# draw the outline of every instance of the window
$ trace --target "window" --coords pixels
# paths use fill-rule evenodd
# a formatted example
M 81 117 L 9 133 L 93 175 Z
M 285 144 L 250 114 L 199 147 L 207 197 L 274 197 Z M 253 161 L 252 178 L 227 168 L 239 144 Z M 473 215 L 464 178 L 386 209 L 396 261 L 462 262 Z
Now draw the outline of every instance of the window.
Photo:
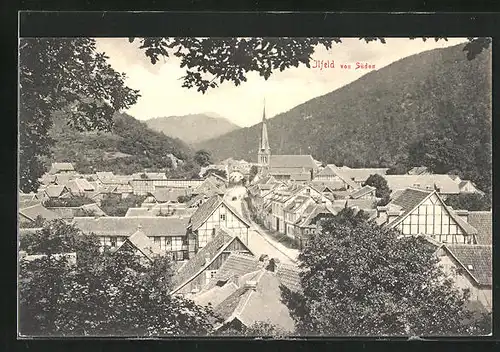
M 220 219 L 223 221 L 227 220 L 226 219 L 226 214 L 220 214 Z
M 110 240 L 111 247 L 116 247 L 117 245 L 117 239 L 116 237 L 112 237 Z

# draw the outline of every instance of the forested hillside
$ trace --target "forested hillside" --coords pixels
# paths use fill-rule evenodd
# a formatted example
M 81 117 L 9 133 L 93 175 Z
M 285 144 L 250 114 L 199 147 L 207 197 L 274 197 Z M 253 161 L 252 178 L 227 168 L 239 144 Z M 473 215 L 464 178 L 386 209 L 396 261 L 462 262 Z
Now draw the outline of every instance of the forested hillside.
M 113 127 L 111 132 L 80 132 L 66 125 L 63 119 L 56 115 L 54 126 L 51 132 L 51 136 L 55 141 L 52 158 L 45 161 L 49 164 L 54 161 L 68 161 L 73 162 L 78 172 L 87 173 L 95 171 L 111 171 L 122 174 L 129 174 L 147 169 L 159 171 L 168 171 L 174 167 L 173 163 L 176 159 L 187 160 L 192 154 L 190 148 L 180 140 L 168 137 L 161 133 L 149 129 L 147 125 L 126 114 L 115 114 Z
M 370 72 L 352 83 L 325 95 L 311 100 L 267 121 L 272 153 L 277 154 L 309 153 L 321 161 L 354 167 L 389 167 L 399 164 L 422 164 L 430 167 L 436 172 L 458 172 L 463 176 L 471 179 L 484 189 L 489 187 L 491 178 L 491 50 L 486 50 L 471 61 L 467 60 L 462 45 L 428 51 L 402 59 L 377 71 Z M 217 138 L 198 144 L 196 148 L 207 148 L 218 160 L 230 157 L 255 160 L 261 124 L 237 130 Z

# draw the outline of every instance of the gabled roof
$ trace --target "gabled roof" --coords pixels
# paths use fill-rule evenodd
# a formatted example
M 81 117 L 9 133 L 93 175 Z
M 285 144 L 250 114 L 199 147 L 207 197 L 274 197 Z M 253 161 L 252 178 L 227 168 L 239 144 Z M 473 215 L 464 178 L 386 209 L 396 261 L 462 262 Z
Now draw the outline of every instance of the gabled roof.
M 148 237 L 161 236 L 186 236 L 186 228 L 189 220 L 188 218 L 170 217 L 110 217 L 109 216 L 96 218 L 90 217 L 74 217 L 73 224 L 79 228 L 85 233 L 94 233 L 99 236 L 131 236 L 140 225 L 143 231 Z
M 346 169 L 342 169 L 338 167 L 333 164 L 328 164 L 322 172 L 321 176 L 334 175 L 338 176 L 344 183 L 355 189 L 359 188 L 359 186 L 354 182 L 346 171 L 348 171 Z M 349 169 L 350 172 L 354 169 Z
M 68 191 L 68 188 L 66 186 L 62 185 L 48 185 L 44 190 L 48 197 L 53 198 L 57 198 L 61 196 L 63 193 Z
M 118 250 L 122 247 L 128 243 L 137 249 L 145 256 L 150 260 L 153 260 L 155 256 L 160 256 L 163 252 L 159 246 L 149 239 L 147 235 L 139 229 L 129 237 L 127 239 L 117 250 Z
M 410 188 L 408 187 L 430 190 L 439 189 L 439 193 L 452 194 L 457 194 L 461 192 L 458 185 L 448 174 L 423 174 L 421 175 L 386 175 L 383 177 L 387 180 L 389 188 L 393 191 L 400 189 Z
M 467 222 L 477 230 L 476 238 L 478 243 L 476 244 L 485 245 L 492 245 L 492 211 L 470 211 L 468 214 L 468 218 Z
M 317 165 L 311 155 L 270 155 L 270 161 L 269 166 L 271 169 L 278 168 L 300 168 L 317 169 Z
M 234 241 L 239 241 L 241 245 L 247 248 L 248 252 L 252 253 L 237 236 L 231 235 L 229 231 L 219 227 L 213 239 L 197 252 L 194 257 L 189 260 L 176 274 L 172 279 L 175 289 L 171 292 L 174 293 L 178 291 L 195 278 L 205 269 Z
M 412 175 L 420 175 L 426 173 L 428 173 L 428 168 L 424 166 L 420 166 L 418 167 L 414 167 L 407 172 L 407 174 Z
M 256 257 L 252 255 L 234 252 L 230 254 L 226 260 L 218 270 L 216 274 L 209 282 L 206 288 L 202 291 L 207 291 L 216 286 L 219 281 L 226 281 L 230 279 L 235 276 L 240 277 L 250 272 L 254 272 L 262 267 L 264 263 L 262 262 Z
M 337 168 L 337 166 L 333 164 L 328 164 L 316 175 L 319 176 L 336 176 L 336 173 L 334 172 L 334 168 Z
M 376 188 L 368 185 L 366 185 L 362 187 L 362 188 L 355 191 L 350 194 L 350 198 L 354 199 L 358 199 L 359 198 L 375 191 L 376 191 Z
M 56 162 L 52 164 L 50 172 L 52 173 L 56 173 L 60 171 L 73 171 L 75 170 L 72 163 L 64 162 Z
M 369 176 L 375 174 L 382 175 L 382 176 L 386 175 L 388 168 L 348 168 L 344 167 L 339 170 L 349 179 L 354 179 L 354 181 L 362 182 L 369 178 Z
M 19 210 L 19 214 L 20 214 L 28 218 L 28 219 L 35 220 L 37 216 L 40 216 L 46 220 L 49 221 L 62 218 L 59 215 L 52 211 L 46 208 L 41 204 L 37 204 L 32 206 L 31 206 Z
M 204 200 L 208 198 L 206 195 L 202 194 L 199 194 L 189 200 L 186 204 L 187 207 L 191 207 L 199 202 Z
M 339 211 L 343 209 L 344 205 L 338 206 L 323 204 L 310 204 L 305 210 L 301 217 L 296 221 L 296 225 L 300 227 L 308 227 L 313 225 L 313 221 L 318 215 L 323 214 L 329 214 L 336 215 Z
M 442 247 L 446 249 L 454 257 L 463 268 L 474 280 L 479 285 L 483 285 L 492 286 L 492 245 L 478 245 L 456 244 L 446 244 Z
M 34 192 L 28 193 L 24 193 L 20 192 L 19 195 L 19 202 L 28 201 L 38 201 L 38 199 L 37 194 L 33 193 Z
M 294 212 L 308 201 L 312 199 L 311 197 L 305 196 L 298 196 L 282 210 L 285 212 L 289 212 L 292 213 Z
M 281 293 L 281 282 L 277 274 L 272 273 L 265 269 L 262 269 L 249 277 L 245 279 L 249 281 L 253 281 L 257 284 L 255 288 L 248 287 L 244 284 L 214 308 L 214 312 L 223 318 L 226 324 L 236 319 L 246 326 L 250 326 L 259 321 L 267 321 L 287 331 L 293 331 L 295 327 L 294 320 L 291 318 L 289 310 L 282 300 Z
M 459 225 L 466 234 L 476 234 L 477 230 L 463 220 L 448 206 L 444 202 L 436 191 L 427 191 L 414 188 L 408 188 L 399 195 L 399 196 L 391 201 L 388 206 L 394 205 L 401 209 L 399 216 L 385 226 L 394 227 L 397 225 L 420 205 L 421 203 L 432 195 L 435 194 L 452 219 Z
M 215 211 L 217 209 L 222 205 L 226 206 L 229 211 L 248 227 L 250 227 L 250 223 L 231 206 L 221 197 L 217 195 L 215 195 L 202 204 L 191 217 L 189 226 L 192 231 L 196 231 Z

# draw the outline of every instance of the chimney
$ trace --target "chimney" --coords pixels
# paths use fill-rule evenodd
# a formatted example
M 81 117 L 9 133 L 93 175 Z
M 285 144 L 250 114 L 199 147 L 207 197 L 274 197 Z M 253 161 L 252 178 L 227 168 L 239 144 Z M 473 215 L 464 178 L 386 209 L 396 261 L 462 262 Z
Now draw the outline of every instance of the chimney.
M 262 254 L 259 259 L 260 262 L 264 262 L 268 261 L 269 257 L 267 254 Z

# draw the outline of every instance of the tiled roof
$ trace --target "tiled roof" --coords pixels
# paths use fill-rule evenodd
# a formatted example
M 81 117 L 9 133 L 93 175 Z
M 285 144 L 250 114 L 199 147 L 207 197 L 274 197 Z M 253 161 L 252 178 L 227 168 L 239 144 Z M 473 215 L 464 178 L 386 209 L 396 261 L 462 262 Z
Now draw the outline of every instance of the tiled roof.
M 64 185 L 50 185 L 45 188 L 45 192 L 49 198 L 56 198 L 61 196 L 67 189 Z
M 293 331 L 295 327 L 295 323 L 291 317 L 288 307 L 283 303 L 281 295 L 281 283 L 277 274 L 272 273 L 265 269 L 262 269 L 247 280 L 256 282 L 256 288 L 249 288 L 244 284 L 218 305 L 214 308 L 214 312 L 222 317 L 228 323 L 234 319 L 238 319 L 246 326 L 250 326 L 259 321 L 267 321 L 277 326 L 286 331 Z
M 128 236 L 133 234 L 140 225 L 143 231 L 146 235 L 151 237 L 156 236 L 184 236 L 186 233 L 186 229 L 189 219 L 185 218 L 174 217 L 101 217 L 97 218 L 87 217 L 75 217 L 72 222 L 85 233 L 94 233 L 99 236 Z
M 483 245 L 492 245 L 492 211 L 470 211 L 468 214 L 468 220 L 467 222 L 477 230 L 476 239 L 477 237 L 478 244 Z
M 359 182 L 366 181 L 366 179 L 368 179 L 370 175 L 376 174 L 384 176 L 389 168 L 340 168 L 341 172 L 349 178 Z
M 203 194 L 199 194 L 189 200 L 186 204 L 187 207 L 191 207 L 199 202 L 204 200 L 207 196 Z
M 38 201 L 38 198 L 36 194 L 32 192 L 30 193 L 19 193 L 19 202 L 26 201 L 31 201 L 35 200 Z
M 194 257 L 189 260 L 176 274 L 173 278 L 174 288 L 173 293 L 179 290 L 197 275 L 219 255 L 221 254 L 225 247 L 235 240 L 239 241 L 239 238 L 233 236 L 224 229 L 219 228 L 214 238 L 196 253 Z
M 147 208 L 141 208 L 143 207 L 139 208 L 129 208 L 126 213 L 125 216 L 126 217 L 134 217 L 140 216 L 138 217 L 145 216 L 152 216 L 152 212 Z
M 313 221 L 318 215 L 323 214 L 330 214 L 335 215 L 344 207 L 344 203 L 340 206 L 321 204 L 312 204 L 307 207 L 302 215 L 296 222 L 297 226 L 302 227 L 306 227 L 311 226 Z
M 257 258 L 252 255 L 237 253 L 231 253 L 229 256 L 219 269 L 214 277 L 209 282 L 206 287 L 204 291 L 210 290 L 211 288 L 215 287 L 217 283 L 221 280 L 228 280 L 236 275 L 240 277 L 250 272 L 256 271 L 262 266 L 263 262 L 260 262 Z
M 210 303 L 213 307 L 218 305 L 237 290 L 238 286 L 233 282 L 229 282 L 220 287 L 216 286 L 207 291 L 204 291 L 192 297 L 192 300 L 199 305 L 206 306 Z
M 224 201 L 222 197 L 215 195 L 203 203 L 196 211 L 192 216 L 190 220 L 190 226 L 192 231 L 196 231 L 217 208 L 223 204 L 225 206 L 238 218 L 249 227 L 250 225 L 248 221 L 240 214 L 231 207 L 228 203 Z
M 419 166 L 421 167 L 414 167 L 407 172 L 410 175 L 418 175 L 423 174 L 428 172 L 428 171 L 427 167 L 423 166 Z
M 39 200 L 30 200 L 26 201 L 19 201 L 18 204 L 18 208 L 20 209 L 29 207 L 34 205 L 41 204 L 41 201 Z
M 311 155 L 270 155 L 270 161 L 269 165 L 271 169 L 278 168 L 303 168 L 316 169 L 317 167 L 315 162 Z
M 51 172 L 66 171 L 74 171 L 74 167 L 73 167 L 72 163 L 64 162 L 55 162 L 57 163 L 52 163 L 51 170 Z
M 128 240 L 121 245 L 123 246 L 127 241 L 144 254 L 148 259 L 152 260 L 156 256 L 161 255 L 163 252 L 158 245 L 151 241 L 145 233 L 138 229 L 136 232 L 126 239 Z
M 300 273 L 300 269 L 295 265 L 282 263 L 279 266 L 276 273 L 282 285 L 286 286 L 289 290 L 296 292 L 301 292 L 302 290 L 299 273 Z
M 326 165 L 317 175 L 318 176 L 335 176 L 336 174 L 333 169 L 334 168 L 336 168 L 336 165 L 332 164 L 328 164 L 330 165 Z
M 347 207 L 351 207 L 352 208 L 357 207 L 362 210 L 374 209 L 376 208 L 376 204 L 377 202 L 373 199 L 348 199 L 346 200 L 347 204 Z
M 87 204 L 83 205 L 80 207 L 82 210 L 89 211 L 93 212 L 95 216 L 106 216 L 105 212 L 96 204 L 94 203 L 90 203 L 92 204 Z
M 153 196 L 157 202 L 177 202 L 178 197 L 180 196 L 184 196 L 187 194 L 185 190 L 174 190 L 167 188 L 162 188 L 156 187 L 154 191 L 152 193 Z
M 451 253 L 459 262 L 468 273 L 473 277 L 477 284 L 482 285 L 492 285 L 492 245 L 470 245 L 446 244 L 444 247 L 448 249 Z
M 386 175 L 383 177 L 387 180 L 389 188 L 393 191 L 410 187 L 415 188 L 419 188 L 433 191 L 435 187 L 439 188 L 439 193 L 452 194 L 457 194 L 461 192 L 458 185 L 449 175 L 443 174 L 423 174 L 421 175 Z
M 41 204 L 36 204 L 19 210 L 19 213 L 28 218 L 35 220 L 37 216 L 40 216 L 46 220 L 49 221 L 62 218 L 59 215 L 52 211 L 46 208 Z
M 350 194 L 350 198 L 355 199 L 357 199 L 370 193 L 375 191 L 376 189 L 377 188 L 367 185 L 365 186 L 362 187 L 362 188 L 355 191 Z
M 298 196 L 293 199 L 283 210 L 283 211 L 288 212 L 293 212 L 297 210 L 299 208 L 306 202 L 312 198 L 305 196 Z

